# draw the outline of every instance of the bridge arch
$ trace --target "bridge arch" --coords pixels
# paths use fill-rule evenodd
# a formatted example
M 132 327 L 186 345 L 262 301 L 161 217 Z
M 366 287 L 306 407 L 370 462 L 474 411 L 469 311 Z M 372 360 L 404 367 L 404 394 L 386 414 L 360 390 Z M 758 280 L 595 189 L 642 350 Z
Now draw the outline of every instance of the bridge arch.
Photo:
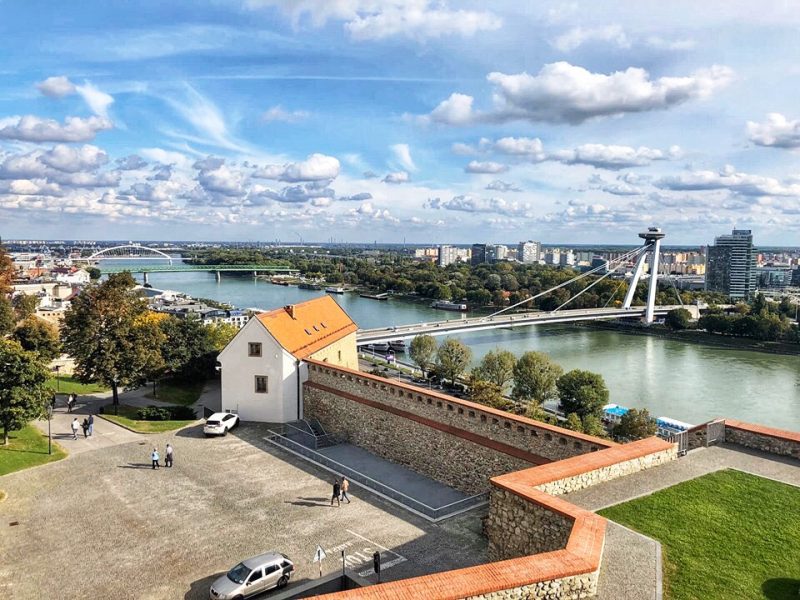
M 100 260 L 131 259 L 143 259 L 162 258 L 167 260 L 172 265 L 172 257 L 162 251 L 149 247 L 136 244 L 128 244 L 102 249 L 89 256 L 87 260 L 92 261 Z

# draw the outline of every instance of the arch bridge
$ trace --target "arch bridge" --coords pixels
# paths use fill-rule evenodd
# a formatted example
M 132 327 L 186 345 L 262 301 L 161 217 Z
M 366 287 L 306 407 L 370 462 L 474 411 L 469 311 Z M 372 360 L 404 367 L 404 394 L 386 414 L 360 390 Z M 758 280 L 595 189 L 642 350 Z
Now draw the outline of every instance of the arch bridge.
M 165 259 L 171 266 L 172 262 L 172 257 L 160 250 L 137 244 L 127 244 L 103 249 L 96 252 L 84 260 L 92 261 L 107 260 L 144 260 Z

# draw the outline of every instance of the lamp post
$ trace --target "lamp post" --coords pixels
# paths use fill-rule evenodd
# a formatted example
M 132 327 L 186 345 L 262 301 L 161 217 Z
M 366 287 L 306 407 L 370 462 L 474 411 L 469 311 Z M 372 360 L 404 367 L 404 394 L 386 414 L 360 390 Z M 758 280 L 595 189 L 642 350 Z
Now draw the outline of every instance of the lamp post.
M 60 390 L 60 371 L 61 365 L 55 365 L 53 368 L 56 373 L 56 379 L 57 387 L 56 391 L 59 392 Z
M 54 406 L 54 401 L 47 407 L 48 421 L 48 454 L 51 455 L 52 453 L 52 443 L 51 426 L 51 422 Z

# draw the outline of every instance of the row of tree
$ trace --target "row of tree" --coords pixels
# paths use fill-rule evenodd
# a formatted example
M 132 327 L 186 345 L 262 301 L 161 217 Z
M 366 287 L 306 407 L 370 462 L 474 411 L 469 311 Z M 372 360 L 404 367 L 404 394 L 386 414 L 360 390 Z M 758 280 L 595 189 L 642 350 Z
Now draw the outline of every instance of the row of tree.
M 518 358 L 510 351 L 497 349 L 487 353 L 478 365 L 469 372 L 467 380 L 470 400 L 500 409 L 524 413 L 539 420 L 550 420 L 541 408 L 545 401 L 558 400 L 560 409 L 566 416 L 565 427 L 595 435 L 607 435 L 602 423 L 603 407 L 609 401 L 609 393 L 603 378 L 600 374 L 577 369 L 566 372 L 545 353 L 530 351 Z M 413 339 L 409 348 L 409 356 L 422 371 L 424 376 L 435 374 L 454 383 L 465 374 L 472 361 L 472 351 L 465 345 L 456 339 L 446 339 L 440 346 L 431 335 L 420 335 Z M 625 438 L 644 437 L 655 433 L 655 426 L 646 411 L 633 410 L 613 434 Z

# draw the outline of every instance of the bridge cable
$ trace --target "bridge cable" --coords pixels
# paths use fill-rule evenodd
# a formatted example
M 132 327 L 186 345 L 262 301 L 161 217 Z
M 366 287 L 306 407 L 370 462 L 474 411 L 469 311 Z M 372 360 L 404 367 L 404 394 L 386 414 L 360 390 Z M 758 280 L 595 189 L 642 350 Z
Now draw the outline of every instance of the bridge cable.
M 611 301 L 613 300 L 617 293 L 620 289 L 625 283 L 625 281 L 624 276 L 620 281 L 620 282 L 612 294 L 606 302 L 602 308 L 606 308 Z
M 581 295 L 599 283 L 604 279 L 612 274 L 616 272 L 619 267 L 623 264 L 620 262 L 614 269 L 610 269 L 603 275 L 591 283 L 579 292 L 567 300 L 551 312 L 552 313 L 556 312 L 562 308 L 567 304 Z
M 548 294 L 556 290 L 576 282 L 607 267 L 603 265 L 600 265 L 556 286 L 525 299 L 508 307 L 502 309 L 483 318 L 486 319 L 496 316 L 523 304 L 531 301 Z M 648 246 L 642 246 L 615 259 L 615 262 L 626 260 L 648 248 Z
M 683 309 L 684 305 L 682 299 L 672 278 L 669 273 L 666 273 L 667 269 L 667 265 L 663 259 L 663 257 L 659 256 L 659 262 L 664 265 L 665 275 L 672 285 L 675 292 L 680 305 Z

